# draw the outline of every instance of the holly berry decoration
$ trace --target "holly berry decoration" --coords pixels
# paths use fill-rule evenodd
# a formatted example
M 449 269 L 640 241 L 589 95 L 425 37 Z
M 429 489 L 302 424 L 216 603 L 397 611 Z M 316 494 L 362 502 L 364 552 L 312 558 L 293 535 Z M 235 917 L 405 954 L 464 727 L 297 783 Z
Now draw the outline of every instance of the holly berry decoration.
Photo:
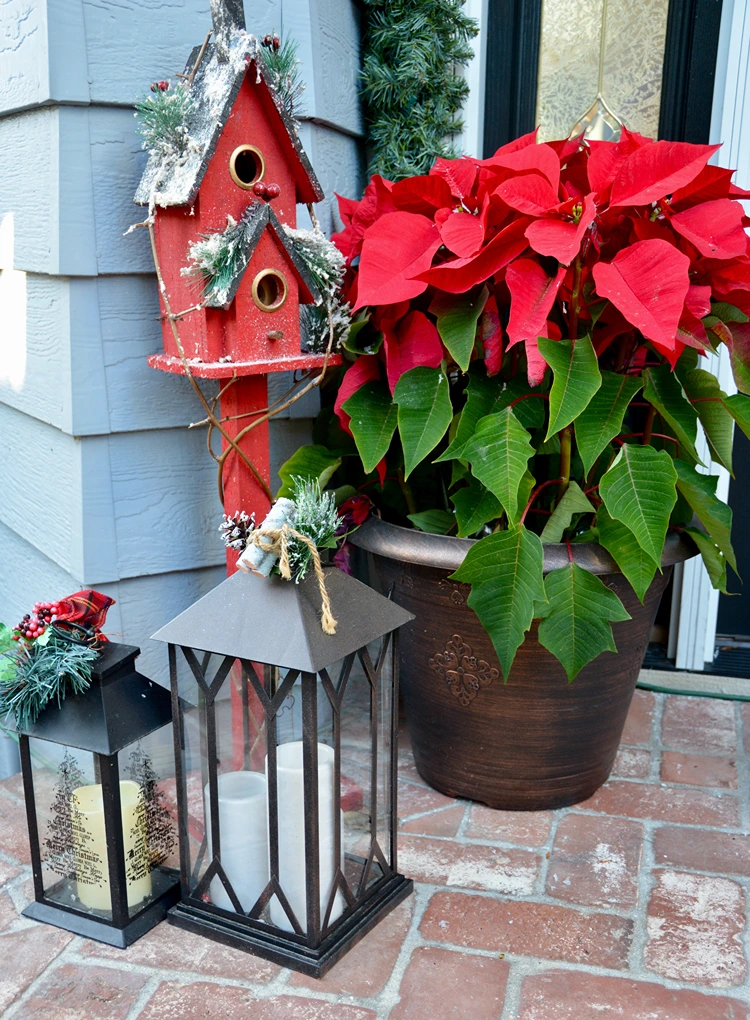
M 280 49 L 281 41 L 279 37 L 275 34 L 266 34 L 262 41 L 262 45 L 267 48 L 272 49 L 276 52 Z
M 266 184 L 259 180 L 253 187 L 253 193 L 259 198 L 269 201 L 279 197 L 281 190 L 279 185 L 274 183 Z
M 56 617 L 59 611 L 59 604 L 55 602 L 38 602 L 34 604 L 32 613 L 25 614 L 22 620 L 14 629 L 12 636 L 13 640 L 18 641 L 22 639 L 28 642 L 32 641 L 44 634 L 48 626 Z
M 150 87 L 150 90 L 155 93 L 158 91 L 162 92 L 166 92 L 169 88 L 169 82 L 164 80 L 161 81 L 153 82 Z

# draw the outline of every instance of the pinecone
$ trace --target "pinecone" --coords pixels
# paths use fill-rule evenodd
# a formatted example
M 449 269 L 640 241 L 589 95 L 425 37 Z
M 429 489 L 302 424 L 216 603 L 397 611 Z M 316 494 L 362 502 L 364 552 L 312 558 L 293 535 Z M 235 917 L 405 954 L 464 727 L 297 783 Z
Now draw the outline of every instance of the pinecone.
M 250 534 L 255 528 L 255 514 L 248 515 L 243 511 L 238 511 L 233 515 L 224 514 L 218 529 L 220 531 L 222 540 L 225 546 L 240 552 L 244 551 Z

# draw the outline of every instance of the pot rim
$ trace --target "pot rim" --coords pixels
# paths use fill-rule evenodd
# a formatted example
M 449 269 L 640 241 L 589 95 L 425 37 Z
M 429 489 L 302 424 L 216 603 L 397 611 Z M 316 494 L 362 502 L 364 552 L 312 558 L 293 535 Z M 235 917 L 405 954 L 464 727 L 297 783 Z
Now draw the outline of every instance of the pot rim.
M 480 540 L 432 534 L 394 524 L 372 516 L 348 538 L 352 544 L 368 552 L 398 561 L 453 571 L 461 565 L 471 546 Z M 591 573 L 600 575 L 621 573 L 615 561 L 606 549 L 595 543 L 571 544 L 574 562 Z M 668 532 L 662 556 L 662 567 L 667 567 L 684 561 L 697 554 L 697 549 L 692 540 L 682 532 Z M 567 544 L 544 544 L 544 573 L 566 566 L 570 561 Z

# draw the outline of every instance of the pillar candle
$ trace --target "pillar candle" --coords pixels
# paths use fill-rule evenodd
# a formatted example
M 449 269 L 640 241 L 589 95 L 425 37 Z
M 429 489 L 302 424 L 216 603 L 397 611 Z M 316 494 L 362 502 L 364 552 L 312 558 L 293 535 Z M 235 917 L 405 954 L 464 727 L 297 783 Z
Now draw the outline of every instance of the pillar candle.
M 269 876 L 268 868 L 266 779 L 262 774 L 250 771 L 237 771 L 218 775 L 220 858 L 223 869 L 244 911 L 250 911 L 267 885 Z M 217 906 L 230 911 L 235 909 L 220 878 L 216 876 L 210 881 L 210 901 Z M 213 854 L 212 847 L 209 785 L 205 786 L 204 795 L 206 829 L 210 861 Z
M 307 923 L 306 894 L 306 863 L 304 814 L 303 747 L 301 740 L 278 745 L 277 752 L 279 870 L 280 885 L 303 930 Z M 324 919 L 336 872 L 335 845 L 335 817 L 336 803 L 334 777 L 334 750 L 326 744 L 318 743 L 318 802 L 320 905 L 321 925 Z M 271 921 L 284 931 L 293 931 L 293 927 L 277 898 L 273 897 L 270 905 Z M 342 893 L 337 893 L 329 920 L 329 925 L 340 915 L 344 907 Z M 340 865 L 343 871 L 343 840 Z
M 111 899 L 105 829 L 102 788 L 100 783 L 77 788 L 72 794 L 72 826 L 78 898 L 86 908 L 111 912 Z M 131 780 L 122 780 L 120 784 L 121 813 L 126 870 L 127 902 L 129 907 L 136 906 L 151 895 L 152 887 L 148 851 L 145 806 L 141 785 Z

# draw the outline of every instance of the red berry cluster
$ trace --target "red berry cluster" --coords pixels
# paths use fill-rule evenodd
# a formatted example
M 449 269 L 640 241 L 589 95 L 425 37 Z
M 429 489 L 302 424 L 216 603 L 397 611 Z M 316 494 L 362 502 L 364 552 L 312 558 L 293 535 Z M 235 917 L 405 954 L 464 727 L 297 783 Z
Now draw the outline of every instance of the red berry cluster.
M 279 197 L 281 190 L 279 185 L 274 183 L 266 184 L 259 180 L 253 187 L 253 193 L 259 198 L 269 201 Z
M 161 81 L 153 82 L 150 87 L 150 90 L 154 93 L 158 91 L 165 92 L 169 89 L 169 82 L 164 80 Z
M 12 636 L 16 641 L 22 638 L 28 641 L 34 640 L 42 635 L 48 626 L 55 618 L 59 610 L 59 603 L 38 602 L 33 605 L 33 615 L 28 613 L 24 615 L 23 619 L 17 626 Z
M 267 48 L 271 48 L 275 51 L 278 51 L 281 45 L 280 38 L 276 35 L 266 34 L 262 41 L 262 45 Z

